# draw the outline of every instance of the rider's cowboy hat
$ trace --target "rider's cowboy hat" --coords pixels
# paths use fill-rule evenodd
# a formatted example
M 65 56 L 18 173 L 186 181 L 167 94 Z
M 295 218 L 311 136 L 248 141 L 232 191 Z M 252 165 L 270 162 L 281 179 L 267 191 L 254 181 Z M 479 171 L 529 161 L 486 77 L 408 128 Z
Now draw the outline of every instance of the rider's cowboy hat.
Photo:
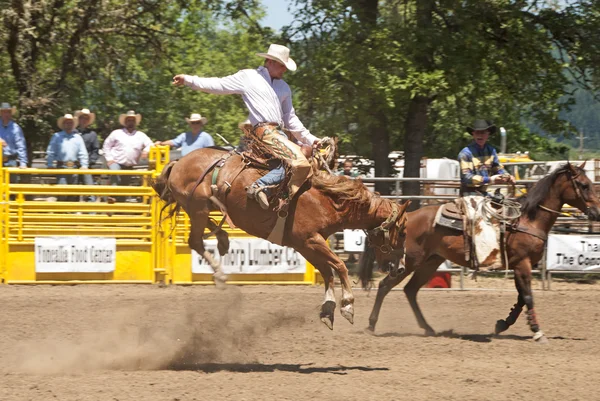
M 84 109 L 78 110 L 75 113 L 75 117 L 79 117 L 78 118 L 82 115 L 86 115 L 89 116 L 89 125 L 93 124 L 95 120 L 96 116 L 94 112 L 93 114 L 89 109 L 85 108 Z
M 12 106 L 8 103 L 6 102 L 2 102 L 0 106 L 0 110 L 11 110 L 12 114 L 16 114 L 16 107 Z
M 192 122 L 201 121 L 202 125 L 205 125 L 207 122 L 208 121 L 206 117 L 204 117 L 197 113 L 192 113 L 190 117 L 191 118 L 185 118 L 185 119 L 188 124 Z
M 296 63 L 289 57 L 290 49 L 282 45 L 275 44 L 271 44 L 268 49 L 267 53 L 258 53 L 255 55 L 276 61 L 284 65 L 288 70 L 293 71 L 297 69 Z
M 142 118 L 141 114 L 136 114 L 134 110 L 129 110 L 128 112 L 119 116 L 119 121 L 122 126 L 125 126 L 125 121 L 127 117 L 135 117 L 136 121 L 136 125 L 137 125 L 141 122 Z
M 492 122 L 488 120 L 479 119 L 474 122 L 474 123 L 472 127 L 466 127 L 466 131 L 470 134 L 471 134 L 475 131 L 483 131 L 487 130 L 490 134 L 494 134 L 496 131 L 496 127 Z
M 58 117 L 57 124 L 58 128 L 62 130 L 63 130 L 63 125 L 65 120 L 73 120 L 74 122 L 74 127 L 77 125 L 78 119 L 71 114 L 65 114 L 65 115 L 59 118 Z

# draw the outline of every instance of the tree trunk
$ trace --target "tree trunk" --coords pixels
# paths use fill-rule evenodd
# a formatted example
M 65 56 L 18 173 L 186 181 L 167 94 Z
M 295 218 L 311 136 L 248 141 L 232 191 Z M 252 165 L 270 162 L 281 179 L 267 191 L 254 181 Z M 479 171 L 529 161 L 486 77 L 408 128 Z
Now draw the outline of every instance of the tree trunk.
M 428 118 L 429 106 L 432 100 L 431 98 L 423 96 L 415 96 L 410 102 L 405 124 L 404 159 L 404 177 L 420 177 L 420 171 L 421 159 L 424 153 L 423 147 L 423 143 L 428 122 Z M 420 195 L 420 182 L 403 182 L 403 195 Z M 418 201 L 413 201 L 410 207 L 411 211 L 417 209 L 420 205 Z
M 371 104 L 373 113 L 376 113 L 367 126 L 368 132 L 371 138 L 372 148 L 372 158 L 375 164 L 375 177 L 389 177 L 390 173 L 390 163 L 388 157 L 390 150 L 389 136 L 387 129 L 387 119 L 385 114 L 374 100 Z M 375 182 L 375 190 L 381 194 L 385 195 L 389 194 L 390 183 L 386 182 Z

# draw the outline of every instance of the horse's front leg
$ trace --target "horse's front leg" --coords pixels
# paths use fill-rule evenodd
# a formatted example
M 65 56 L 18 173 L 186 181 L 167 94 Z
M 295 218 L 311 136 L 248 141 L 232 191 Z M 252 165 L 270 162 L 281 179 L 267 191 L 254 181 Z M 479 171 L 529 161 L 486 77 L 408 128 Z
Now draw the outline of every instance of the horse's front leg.
M 520 294 L 527 309 L 527 321 L 530 328 L 534 334 L 533 339 L 539 343 L 547 343 L 548 341 L 543 332 L 541 331 L 534 307 L 533 297 L 531 285 L 531 280 L 532 276 L 531 271 L 531 265 L 528 263 L 521 263 L 515 269 L 515 280 Z
M 354 298 L 348 275 L 348 271 L 345 265 L 329 247 L 325 239 L 321 235 L 317 234 L 310 238 L 301 246 L 296 248 L 303 256 L 321 272 L 326 283 L 326 289 L 325 300 L 322 307 L 321 316 L 323 322 L 323 315 L 328 315 L 332 304 L 335 308 L 335 299 L 333 295 L 333 275 L 330 269 L 334 269 L 338 274 L 342 288 L 342 297 L 340 311 L 344 318 L 353 323 L 354 311 Z M 331 316 L 331 329 L 333 321 L 333 316 Z
M 495 327 L 495 334 L 499 334 L 507 330 L 515 323 L 522 311 L 525 304 L 521 288 L 517 280 L 517 276 L 515 273 L 515 285 L 518 292 L 519 292 L 517 302 L 511 309 L 506 319 L 497 321 Z

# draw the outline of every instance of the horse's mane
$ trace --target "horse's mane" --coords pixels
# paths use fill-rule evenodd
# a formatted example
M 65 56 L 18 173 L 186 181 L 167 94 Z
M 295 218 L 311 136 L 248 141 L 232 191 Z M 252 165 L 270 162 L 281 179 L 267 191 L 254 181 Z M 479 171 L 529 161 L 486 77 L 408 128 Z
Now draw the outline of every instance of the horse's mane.
M 369 191 L 360 179 L 353 179 L 343 176 L 338 176 L 322 173 L 313 175 L 312 180 L 312 187 L 318 190 L 322 193 L 341 203 L 342 208 L 347 208 L 345 215 L 350 216 L 358 213 L 361 206 L 370 205 L 370 208 L 375 206 L 371 202 L 376 195 Z
M 530 189 L 528 193 L 517 198 L 517 200 L 521 205 L 522 214 L 527 216 L 531 220 L 535 220 L 538 210 L 538 206 L 547 196 L 556 179 L 562 174 L 574 170 L 578 173 L 586 174 L 583 169 L 567 162 L 551 173 L 540 180 Z

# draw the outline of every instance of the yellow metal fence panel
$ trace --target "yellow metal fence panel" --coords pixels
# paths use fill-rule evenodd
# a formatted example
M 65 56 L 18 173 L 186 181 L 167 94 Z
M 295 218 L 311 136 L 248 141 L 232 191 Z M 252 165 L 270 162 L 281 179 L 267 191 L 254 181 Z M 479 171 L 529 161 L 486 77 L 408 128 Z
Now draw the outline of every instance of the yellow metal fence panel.
M 161 220 L 160 214 L 163 204 L 151 188 L 151 180 L 157 177 L 169 162 L 168 147 L 152 147 L 150 155 L 151 170 L 118 171 L 110 170 L 22 169 L 0 167 L 0 282 L 24 284 L 51 283 L 141 283 L 212 284 L 211 274 L 192 274 L 192 254 L 187 244 L 190 222 L 186 214 L 182 212 L 176 218 Z M 46 273 L 36 272 L 35 244 L 37 239 L 48 237 L 75 237 L 81 239 L 104 238 L 115 239 L 116 253 L 113 272 L 60 272 Z M 51 177 L 65 174 L 88 175 L 107 177 L 129 175 L 139 177 L 140 186 L 87 185 L 56 185 L 29 183 L 10 183 L 11 176 L 29 176 L 28 182 L 45 177 Z M 230 274 L 229 281 L 234 284 L 313 284 L 315 280 L 315 269 L 307 264 L 305 274 Z M 225 223 L 223 228 L 231 238 L 251 238 L 242 230 L 230 227 Z M 96 202 L 80 202 L 78 197 L 96 196 Z M 224 217 L 219 213 L 212 213 L 210 217 L 218 222 Z M 123 201 L 124 196 L 135 199 L 135 203 Z M 113 201 L 98 201 L 102 198 Z

